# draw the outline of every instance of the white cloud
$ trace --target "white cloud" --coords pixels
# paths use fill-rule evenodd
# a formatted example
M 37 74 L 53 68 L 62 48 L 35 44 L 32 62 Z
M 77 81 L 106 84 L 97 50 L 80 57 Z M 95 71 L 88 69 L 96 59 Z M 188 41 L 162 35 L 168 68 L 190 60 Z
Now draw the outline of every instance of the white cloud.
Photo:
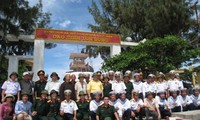
M 70 20 L 66 20 L 60 23 L 59 24 L 60 27 L 64 28 L 68 27 L 71 23 L 71 21 Z

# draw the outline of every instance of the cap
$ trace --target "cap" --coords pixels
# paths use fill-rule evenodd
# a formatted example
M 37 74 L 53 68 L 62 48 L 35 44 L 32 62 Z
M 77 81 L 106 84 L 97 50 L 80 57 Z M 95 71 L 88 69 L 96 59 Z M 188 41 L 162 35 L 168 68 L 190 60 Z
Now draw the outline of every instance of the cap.
M 171 89 L 170 91 L 171 93 L 178 92 L 178 89 Z
M 88 73 L 83 74 L 86 76 L 84 77 L 90 77 L 90 74 Z
M 149 74 L 148 77 L 152 77 L 152 78 L 156 76 L 153 74 Z
M 137 90 L 133 90 L 132 93 L 134 95 L 139 95 L 139 91 Z
M 25 72 L 24 71 L 23 76 L 29 75 L 31 73 L 27 72 Z
M 110 75 L 114 75 L 114 71 L 111 70 L 107 73 Z
M 126 73 L 125 72 L 124 77 L 131 77 L 130 74 Z
M 133 77 L 134 76 L 135 77 L 136 76 L 140 76 L 140 74 L 138 73 L 134 73 Z
M 128 70 L 124 73 L 130 75 L 131 77 L 132 72 L 129 70 Z
M 121 76 L 121 72 L 120 71 L 116 71 L 115 74 L 115 76 Z
M 39 74 L 45 74 L 44 70 L 39 70 L 37 74 L 39 77 Z
M 12 75 L 16 75 L 18 78 L 18 74 L 16 72 L 12 72 L 9 77 L 11 78 Z
M 193 88 L 193 90 L 199 90 L 199 86 L 197 85 L 196 84 Z
M 72 91 L 69 89 L 68 89 L 64 91 L 64 94 L 67 95 L 71 95 Z
M 95 72 L 96 73 L 93 73 L 92 77 L 97 76 L 99 75 Z
M 170 74 L 174 74 L 175 76 L 176 72 L 175 70 L 172 70 L 168 73 Z
M 126 91 L 123 90 L 123 91 L 118 92 L 121 94 L 126 94 Z
M 179 73 L 176 73 L 175 76 L 178 77 L 180 76 Z
M 158 94 L 165 94 L 166 92 L 162 90 L 158 91 Z
M 181 92 L 187 91 L 187 88 L 183 88 L 182 87 Z
M 85 75 L 83 73 L 79 73 L 78 78 L 78 79 L 83 78 L 85 78 Z
M 48 96 L 48 91 L 47 90 L 43 90 L 42 89 L 41 94 L 47 94 Z
M 98 76 L 102 74 L 102 72 L 100 71 L 98 71 L 96 72 Z
M 51 90 L 50 95 L 53 95 L 51 94 L 56 93 L 58 96 L 58 92 L 55 90 Z
M 79 94 L 79 96 L 85 95 L 84 96 L 86 95 L 84 91 L 80 91 Z
M 146 93 L 146 97 L 150 96 L 148 95 L 153 95 L 153 92 L 149 91 L 147 92 Z
M 22 92 L 21 94 L 22 98 L 24 95 L 28 95 L 26 96 L 30 95 L 26 92 Z
M 115 91 L 111 91 L 110 93 L 109 91 L 109 95 L 114 95 L 112 94 L 116 95 Z
M 6 95 L 3 100 L 5 102 L 7 98 L 11 97 L 13 102 L 15 99 L 15 97 L 11 94 L 6 94 Z
M 102 93 L 103 92 L 96 91 L 98 92 L 94 92 L 93 95 L 96 96 L 100 95 L 101 97 Z

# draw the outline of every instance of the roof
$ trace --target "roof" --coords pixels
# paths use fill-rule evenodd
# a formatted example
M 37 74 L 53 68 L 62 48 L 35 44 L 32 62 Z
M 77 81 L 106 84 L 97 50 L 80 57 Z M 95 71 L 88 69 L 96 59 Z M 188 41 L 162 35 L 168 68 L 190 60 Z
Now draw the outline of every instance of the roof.
M 70 55 L 70 59 L 79 58 L 87 58 L 88 56 L 88 54 L 82 53 L 71 53 Z

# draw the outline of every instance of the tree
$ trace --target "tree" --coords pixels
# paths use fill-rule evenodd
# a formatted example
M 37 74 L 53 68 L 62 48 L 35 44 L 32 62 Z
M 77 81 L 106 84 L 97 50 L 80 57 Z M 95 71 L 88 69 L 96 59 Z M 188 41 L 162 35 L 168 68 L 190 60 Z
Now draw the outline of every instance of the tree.
M 97 4 L 97 2 L 93 1 L 91 6 L 89 7 L 89 11 L 94 18 L 95 24 L 89 24 L 89 28 L 94 32 L 112 33 L 116 34 L 120 34 L 122 39 L 120 40 L 125 40 L 126 37 L 131 37 L 136 42 L 140 42 L 138 41 L 145 39 L 143 38 L 151 39 L 155 37 L 163 37 L 167 35 L 176 35 L 187 38 L 192 41 L 189 36 L 195 35 L 197 34 L 193 34 L 196 28 L 195 20 L 191 18 L 194 14 L 194 10 L 190 8 L 191 4 L 190 0 L 176 0 L 178 1 L 170 0 L 165 1 L 163 0 L 106 0 L 100 0 L 99 3 L 101 4 Z M 105 53 L 105 54 L 101 52 L 102 49 L 106 50 L 109 54 L 109 48 L 104 48 L 100 49 L 96 46 L 87 46 L 85 52 L 91 51 L 90 49 L 94 50 L 96 54 L 98 53 L 102 53 L 104 57 L 109 58 L 109 55 Z M 192 45 L 196 45 L 196 43 Z M 194 39 L 200 39 L 199 38 Z
M 106 71 L 109 70 L 122 70 L 124 71 L 128 69 L 131 70 L 139 70 L 137 69 L 145 70 L 147 66 L 150 70 L 157 71 L 167 72 L 170 70 L 175 69 L 181 67 L 182 63 L 196 57 L 200 54 L 200 48 L 192 49 L 190 48 L 191 44 L 187 41 L 182 39 L 182 38 L 175 36 L 167 36 L 163 38 L 156 38 L 149 40 L 148 39 L 145 43 L 141 43 L 137 46 L 133 47 L 128 51 L 126 51 L 112 58 L 105 60 L 105 62 L 102 68 L 102 69 Z

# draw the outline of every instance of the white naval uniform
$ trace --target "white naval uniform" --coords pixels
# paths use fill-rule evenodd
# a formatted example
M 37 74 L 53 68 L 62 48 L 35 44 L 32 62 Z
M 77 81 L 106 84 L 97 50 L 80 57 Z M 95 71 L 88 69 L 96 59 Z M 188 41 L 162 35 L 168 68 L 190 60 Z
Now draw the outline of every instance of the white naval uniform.
M 166 91 L 167 87 L 168 87 L 166 82 L 157 82 L 156 84 L 156 88 L 155 89 L 157 93 L 161 91 Z
M 192 100 L 187 94 L 184 98 L 180 95 L 179 95 L 181 102 L 182 105 L 188 105 L 194 102 Z
M 144 101 L 143 103 L 142 99 L 140 99 L 140 98 L 136 101 L 134 98 L 130 100 L 130 106 L 131 110 L 137 110 L 140 104 L 141 107 L 142 106 L 144 105 Z
M 126 98 L 123 102 L 121 99 L 118 99 L 117 102 L 114 107 L 117 108 L 119 108 L 117 112 L 118 112 L 120 118 L 121 117 L 123 116 L 123 111 L 125 111 L 130 108 L 130 101 L 127 99 Z
M 137 91 L 139 93 L 143 93 L 143 84 L 140 80 L 139 82 L 134 81 L 133 84 L 134 91 Z
M 77 105 L 75 101 L 71 100 L 68 102 L 66 101 L 68 100 L 65 100 L 61 102 L 60 110 L 63 111 L 64 111 L 64 113 L 74 114 L 74 111 L 78 110 L 78 109 Z
M 178 95 L 175 99 L 171 96 L 170 96 L 167 101 L 168 101 L 169 107 L 171 109 L 175 108 L 177 106 L 181 106 L 181 100 L 179 96 Z M 175 102 L 175 106 L 174 104 Z
M 109 101 L 109 103 L 110 105 L 115 106 L 115 105 L 117 102 L 117 100 L 113 101 L 115 102 Z
M 143 86 L 143 96 L 145 96 L 145 93 L 151 91 L 149 92 L 154 92 L 155 94 L 155 85 L 153 83 L 149 83 L 145 82 Z
M 102 103 L 103 105 L 103 101 L 96 102 L 95 100 L 92 100 L 89 105 L 89 110 L 94 112 L 95 114 L 97 109 Z
M 169 107 L 168 101 L 166 99 L 162 99 L 158 96 L 156 96 L 155 99 L 157 102 L 159 106 L 164 106 L 164 107 L 168 106 Z
M 168 84 L 168 88 L 171 90 L 179 90 L 180 87 L 181 89 L 180 81 L 179 81 L 176 79 L 172 80 L 170 79 L 167 84 Z
M 200 106 L 200 94 L 197 96 L 191 95 L 190 97 L 193 102 L 195 106 Z
M 120 93 L 121 91 L 125 91 L 126 90 L 126 86 L 125 86 L 124 82 L 120 81 L 121 82 L 117 82 L 117 81 L 113 83 L 112 86 L 112 90 L 116 93 Z

